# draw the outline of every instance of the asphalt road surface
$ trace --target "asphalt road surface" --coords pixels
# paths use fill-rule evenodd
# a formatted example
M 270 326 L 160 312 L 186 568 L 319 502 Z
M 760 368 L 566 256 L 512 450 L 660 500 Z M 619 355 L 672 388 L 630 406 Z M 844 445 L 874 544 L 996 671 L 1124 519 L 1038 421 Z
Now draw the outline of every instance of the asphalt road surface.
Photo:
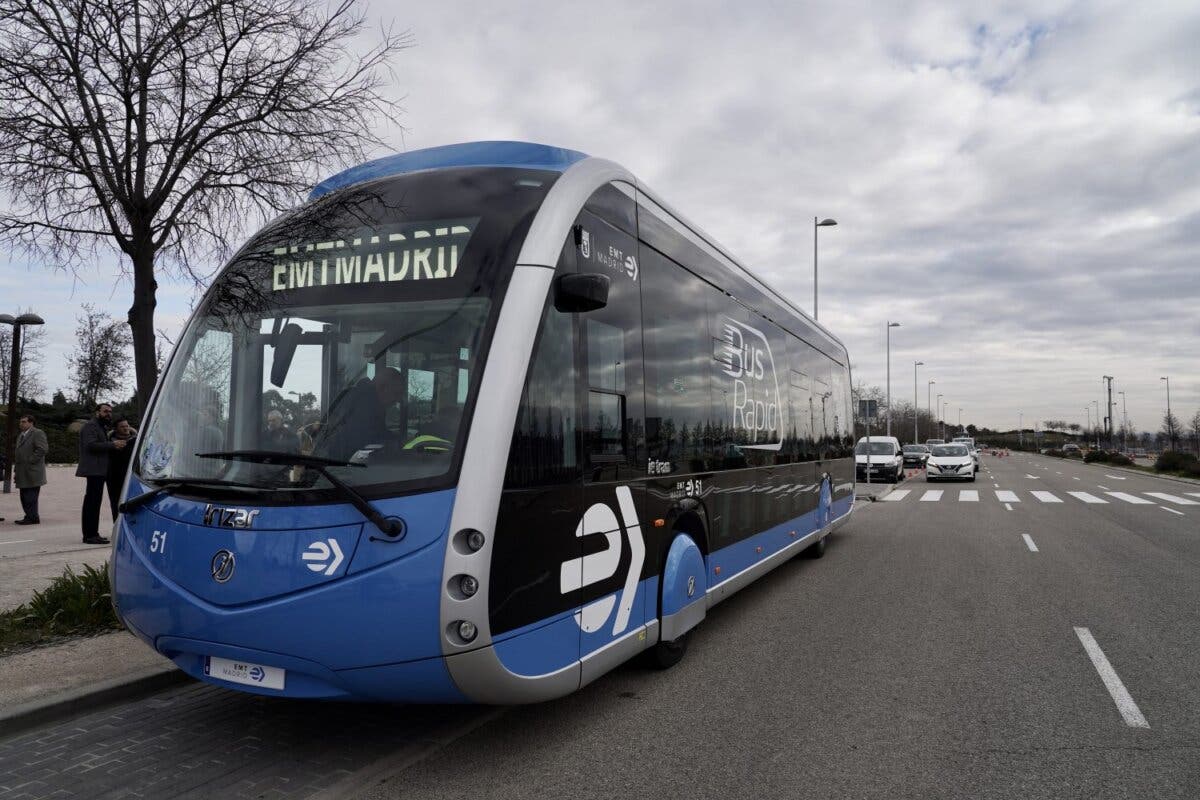
M 55 737 L 74 737 L 53 768 L 74 777 L 65 787 L 50 780 L 43 787 L 91 797 L 150 796 L 303 797 L 421 798 L 765 798 L 1200 798 L 1200 487 L 1040 456 L 984 457 L 984 471 L 974 483 L 928 484 L 920 477 L 906 481 L 884 501 L 860 505 L 820 560 L 795 559 L 715 608 L 694 635 L 685 661 L 665 673 L 625 666 L 560 702 L 507 709 L 398 709 L 275 702 L 197 686 L 0 741 L 0 788 L 54 750 Z M 108 782 L 89 784 L 88 764 L 104 766 Z

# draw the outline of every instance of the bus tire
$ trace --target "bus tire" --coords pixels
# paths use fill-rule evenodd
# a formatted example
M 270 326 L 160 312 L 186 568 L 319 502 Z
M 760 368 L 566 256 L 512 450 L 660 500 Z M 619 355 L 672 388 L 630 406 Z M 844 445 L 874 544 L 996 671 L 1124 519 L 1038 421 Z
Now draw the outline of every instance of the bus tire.
M 814 559 L 821 559 L 825 553 L 827 537 L 822 537 L 803 551 L 803 555 L 807 558 Z
M 691 632 L 690 630 L 672 641 L 661 641 L 642 653 L 642 663 L 651 669 L 664 670 L 671 668 L 680 662 L 686 653 Z

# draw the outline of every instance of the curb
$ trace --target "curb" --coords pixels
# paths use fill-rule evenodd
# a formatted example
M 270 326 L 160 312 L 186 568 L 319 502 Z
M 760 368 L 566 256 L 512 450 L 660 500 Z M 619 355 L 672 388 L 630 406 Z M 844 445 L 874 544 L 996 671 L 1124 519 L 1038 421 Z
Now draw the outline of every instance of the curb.
M 188 681 L 190 677 L 179 669 L 172 667 L 164 669 L 159 668 L 120 678 L 112 679 L 50 696 L 45 699 L 22 704 L 0 712 L 0 738 L 6 738 L 35 727 L 127 700 L 139 698 Z

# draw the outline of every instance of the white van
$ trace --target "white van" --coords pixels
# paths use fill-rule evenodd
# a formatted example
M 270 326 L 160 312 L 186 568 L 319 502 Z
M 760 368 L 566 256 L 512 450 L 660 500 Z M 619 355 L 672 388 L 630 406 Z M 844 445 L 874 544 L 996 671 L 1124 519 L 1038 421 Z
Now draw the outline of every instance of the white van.
M 858 480 L 867 480 L 869 476 L 872 481 L 880 480 L 895 483 L 903 478 L 904 472 L 902 448 L 898 438 L 890 436 L 870 436 L 868 445 L 868 437 L 860 438 L 855 448 L 856 476 Z

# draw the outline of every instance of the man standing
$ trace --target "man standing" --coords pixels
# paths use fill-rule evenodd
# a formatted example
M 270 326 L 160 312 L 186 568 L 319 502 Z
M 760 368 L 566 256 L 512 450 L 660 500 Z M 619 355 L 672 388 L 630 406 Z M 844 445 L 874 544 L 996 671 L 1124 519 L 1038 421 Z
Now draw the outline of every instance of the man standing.
M 45 433 L 35 427 L 35 418 L 31 415 L 23 415 L 19 421 L 20 433 L 16 442 L 14 461 L 14 482 L 19 491 L 24 517 L 14 521 L 19 525 L 31 525 L 40 523 L 38 500 L 41 486 L 47 484 L 45 458 L 48 451 L 48 441 Z
M 88 421 L 81 429 L 79 443 L 79 464 L 75 476 L 86 477 L 86 487 L 81 516 L 82 541 L 87 544 L 109 544 L 109 539 L 99 536 L 99 514 L 106 486 L 109 454 L 115 450 L 123 450 L 126 446 L 126 440 L 109 441 L 107 431 L 112 415 L 112 405 L 102 403 L 98 407 L 94 418 Z

